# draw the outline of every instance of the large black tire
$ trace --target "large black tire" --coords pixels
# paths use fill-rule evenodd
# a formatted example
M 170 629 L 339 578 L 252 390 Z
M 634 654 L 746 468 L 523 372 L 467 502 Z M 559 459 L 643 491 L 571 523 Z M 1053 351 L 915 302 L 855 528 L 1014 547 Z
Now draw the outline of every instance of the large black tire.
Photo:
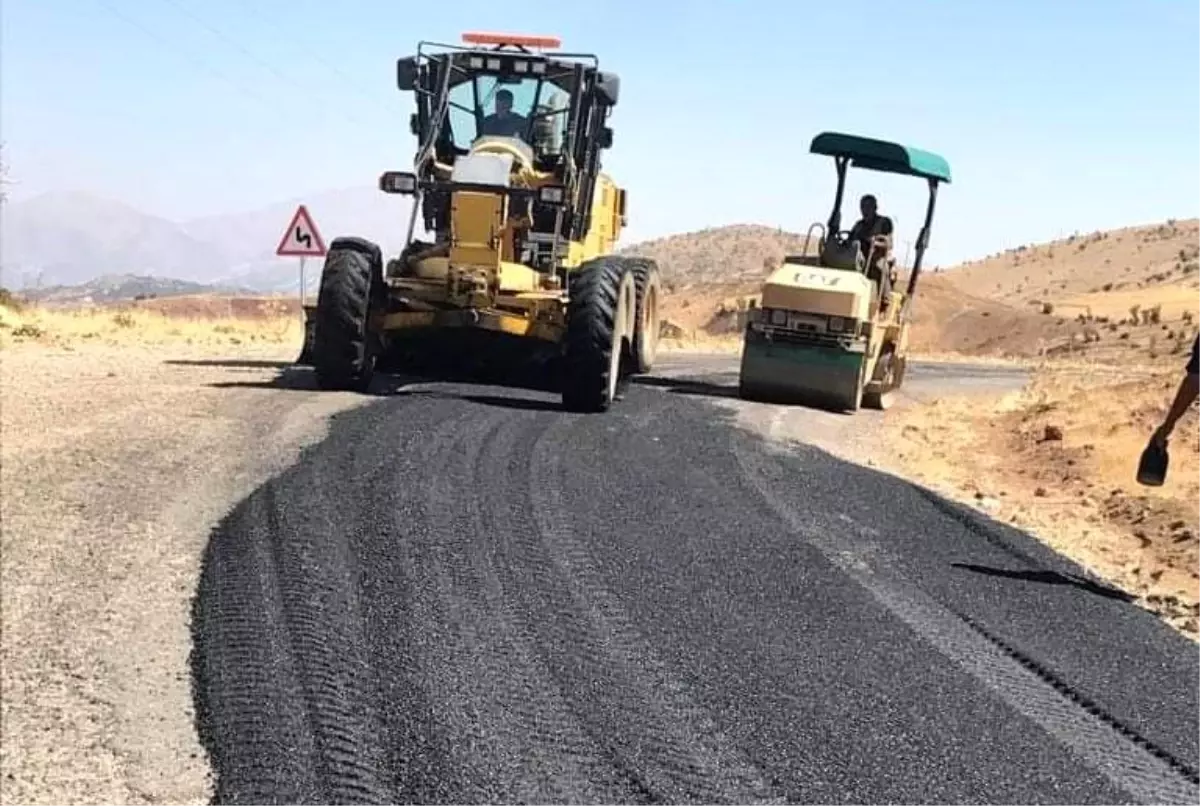
M 318 383 L 323 389 L 366 392 L 372 380 L 379 351 L 379 336 L 370 330 L 370 317 L 375 307 L 383 301 L 382 255 L 378 246 L 362 238 L 337 238 L 332 243 L 323 267 L 316 309 L 314 313 L 315 327 L 312 348 L 312 361 Z
M 893 348 L 889 345 L 885 347 L 878 363 L 876 373 L 878 377 L 879 387 L 871 391 L 864 393 L 862 403 L 865 408 L 881 411 L 889 409 L 894 399 L 894 391 L 899 385 L 899 378 L 903 370 L 901 359 L 897 359 Z
M 636 303 L 636 293 L 633 272 L 627 260 L 606 255 L 587 262 L 572 273 L 562 360 L 562 402 L 565 409 L 576 412 L 604 412 L 618 395 L 629 363 Z
M 657 263 L 650 258 L 626 258 L 634 275 L 636 299 L 635 331 L 633 335 L 631 371 L 638 374 L 648 373 L 655 363 L 660 333 L 660 322 L 658 312 L 658 305 L 661 294 L 661 277 Z

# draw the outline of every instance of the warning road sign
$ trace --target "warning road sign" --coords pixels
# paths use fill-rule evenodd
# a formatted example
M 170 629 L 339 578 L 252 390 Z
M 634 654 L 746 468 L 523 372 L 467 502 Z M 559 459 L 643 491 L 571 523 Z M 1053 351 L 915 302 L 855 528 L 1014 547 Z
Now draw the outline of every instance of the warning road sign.
M 326 247 L 313 220 L 305 205 L 301 204 L 293 217 L 276 250 L 277 256 L 320 257 L 326 255 Z

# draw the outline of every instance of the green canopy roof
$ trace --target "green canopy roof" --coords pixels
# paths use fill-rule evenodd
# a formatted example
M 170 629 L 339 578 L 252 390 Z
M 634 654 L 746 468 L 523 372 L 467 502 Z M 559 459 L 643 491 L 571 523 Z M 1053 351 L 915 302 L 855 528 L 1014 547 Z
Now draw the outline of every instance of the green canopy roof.
M 917 176 L 949 183 L 951 179 L 950 166 L 944 158 L 934 153 L 891 142 L 834 132 L 823 132 L 814 138 L 810 146 L 811 153 L 829 156 L 842 156 L 850 158 L 852 166 L 864 169 Z

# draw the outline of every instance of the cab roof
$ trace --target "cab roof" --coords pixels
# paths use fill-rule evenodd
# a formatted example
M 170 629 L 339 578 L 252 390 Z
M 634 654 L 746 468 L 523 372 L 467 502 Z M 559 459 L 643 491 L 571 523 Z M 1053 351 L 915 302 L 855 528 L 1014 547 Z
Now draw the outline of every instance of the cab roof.
M 822 132 L 813 139 L 810 146 L 810 153 L 838 157 L 848 157 L 852 166 L 868 170 L 910 175 L 947 183 L 951 183 L 951 171 L 948 162 L 938 154 L 892 142 L 836 132 Z

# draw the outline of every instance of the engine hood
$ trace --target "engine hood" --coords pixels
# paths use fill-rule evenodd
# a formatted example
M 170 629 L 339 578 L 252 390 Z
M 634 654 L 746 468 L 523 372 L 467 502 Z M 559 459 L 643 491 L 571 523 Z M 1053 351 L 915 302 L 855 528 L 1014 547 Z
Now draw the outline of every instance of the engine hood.
M 761 306 L 765 308 L 776 308 L 863 320 L 868 319 L 872 282 L 862 274 L 854 271 L 789 264 L 784 264 L 773 272 L 763 284 Z

